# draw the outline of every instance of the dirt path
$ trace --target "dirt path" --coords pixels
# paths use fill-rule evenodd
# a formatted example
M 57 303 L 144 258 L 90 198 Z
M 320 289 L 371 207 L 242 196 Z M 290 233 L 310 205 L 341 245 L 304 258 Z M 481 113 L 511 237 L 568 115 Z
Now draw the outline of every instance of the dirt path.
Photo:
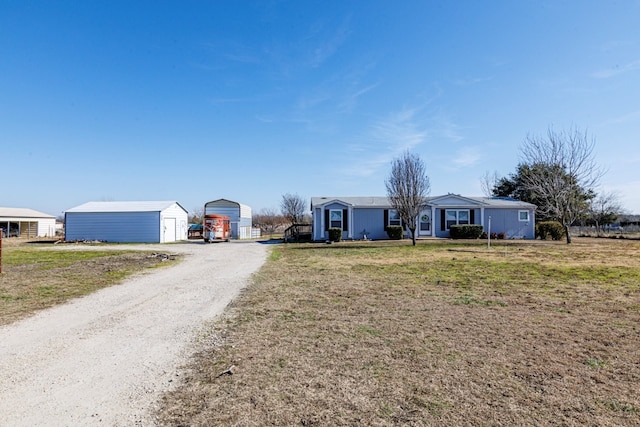
M 186 254 L 185 260 L 176 266 L 133 278 L 124 284 L 105 289 L 92 295 L 40 313 L 31 318 L 0 328 L 0 425 L 22 426 L 68 426 L 83 425 L 124 426 L 153 424 L 150 414 L 160 393 L 170 388 L 180 366 L 190 354 L 191 347 L 204 323 L 218 315 L 248 282 L 248 277 L 264 263 L 268 247 L 259 243 L 233 242 L 207 245 L 190 243 L 159 246 L 159 251 Z

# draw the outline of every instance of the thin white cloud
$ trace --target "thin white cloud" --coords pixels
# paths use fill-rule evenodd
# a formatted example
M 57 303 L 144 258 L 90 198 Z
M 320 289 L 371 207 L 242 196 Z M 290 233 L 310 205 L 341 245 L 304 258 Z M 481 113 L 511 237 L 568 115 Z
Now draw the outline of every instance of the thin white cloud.
M 461 78 L 455 79 L 451 82 L 455 85 L 460 86 L 469 86 L 485 82 L 490 81 L 494 78 L 492 77 L 477 77 L 475 78 Z
M 209 98 L 208 101 L 211 104 L 226 104 L 239 103 L 252 102 L 256 100 L 253 98 Z
M 348 25 L 348 19 L 343 22 L 343 24 L 328 37 L 323 39 L 315 48 L 311 49 L 311 56 L 309 60 L 309 64 L 312 68 L 316 68 L 323 64 L 327 60 L 344 44 L 347 39 L 350 32 Z M 321 33 L 322 24 L 315 24 L 311 31 L 314 33 Z
M 276 120 L 270 117 L 264 116 L 255 116 L 256 120 L 257 120 L 263 123 L 272 123 L 276 121 Z
M 331 96 L 327 93 L 321 93 L 319 92 L 313 95 L 303 97 L 298 100 L 296 105 L 297 109 L 301 111 L 308 110 L 317 106 L 331 99 Z
M 219 65 L 210 65 L 202 63 L 190 62 L 189 65 L 194 68 L 205 71 L 219 71 L 223 69 L 225 68 Z
M 254 55 L 248 54 L 228 53 L 224 55 L 224 58 L 231 61 L 236 62 L 251 64 L 257 64 L 261 63 L 261 59 Z
M 410 151 L 418 145 L 424 142 L 428 135 L 427 131 L 422 129 L 416 118 L 419 108 L 403 108 L 402 110 L 392 113 L 386 118 L 373 125 L 367 138 L 367 144 L 351 145 L 351 150 L 354 154 L 348 168 L 343 171 L 344 175 L 363 177 L 371 176 L 378 172 L 383 166 L 387 166 L 392 160 L 406 151 Z
M 396 154 L 409 150 L 424 141 L 427 135 L 425 130 L 420 129 L 414 118 L 418 109 L 405 108 L 390 115 L 388 119 L 379 122 L 373 126 L 372 133 L 373 138 L 379 141 L 385 142 L 390 151 Z
M 640 110 L 637 110 L 624 115 L 618 117 L 612 118 L 604 122 L 603 125 L 607 125 L 629 123 L 629 122 L 633 123 L 637 123 L 640 118 Z
M 614 77 L 625 73 L 640 70 L 640 60 L 636 60 L 625 65 L 615 65 L 614 67 L 602 70 L 597 71 L 592 73 L 592 77 L 602 79 Z
M 437 136 L 441 137 L 455 143 L 460 141 L 464 139 L 460 131 L 460 126 L 453 122 L 449 117 L 442 115 L 437 115 L 433 120 L 433 133 Z
M 359 97 L 369 92 L 377 87 L 380 83 L 376 83 L 368 86 L 364 88 L 360 89 L 353 93 L 347 94 L 344 99 L 338 107 L 341 112 L 351 112 L 357 106 Z
M 461 148 L 457 150 L 453 159 L 453 164 L 457 167 L 468 167 L 476 165 L 481 160 L 482 156 L 478 147 L 472 146 L 467 146 Z
M 595 46 L 595 48 L 601 51 L 606 52 L 623 48 L 633 47 L 636 43 L 631 40 L 612 40 Z

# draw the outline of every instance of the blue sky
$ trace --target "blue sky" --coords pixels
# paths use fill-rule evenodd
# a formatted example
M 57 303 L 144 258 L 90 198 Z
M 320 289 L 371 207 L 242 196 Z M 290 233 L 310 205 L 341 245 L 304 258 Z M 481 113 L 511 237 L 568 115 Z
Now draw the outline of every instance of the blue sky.
M 527 134 L 544 135 L 550 125 L 559 131 L 575 126 L 595 138 L 598 163 L 608 170 L 599 191 L 616 191 L 628 212 L 640 213 L 640 1 L 632 1 L 322 1 L 38 1 L 6 0 L 0 2 L 0 169 L 0 206 L 33 208 L 54 215 L 91 200 L 177 200 L 190 212 L 211 200 L 226 198 L 251 206 L 255 213 L 263 208 L 278 208 L 283 194 L 292 193 L 305 197 L 383 195 L 391 161 L 407 149 L 424 159 L 434 196 L 450 192 L 470 196 L 482 195 L 480 178 L 487 172 L 505 175 L 514 172 L 519 160 L 519 147 Z

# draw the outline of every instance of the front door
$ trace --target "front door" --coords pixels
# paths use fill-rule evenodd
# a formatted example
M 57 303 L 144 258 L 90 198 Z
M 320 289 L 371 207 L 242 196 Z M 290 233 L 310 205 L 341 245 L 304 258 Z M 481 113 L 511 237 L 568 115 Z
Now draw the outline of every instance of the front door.
M 432 235 L 431 228 L 431 210 L 426 210 L 420 213 L 418 224 L 418 236 L 428 236 Z

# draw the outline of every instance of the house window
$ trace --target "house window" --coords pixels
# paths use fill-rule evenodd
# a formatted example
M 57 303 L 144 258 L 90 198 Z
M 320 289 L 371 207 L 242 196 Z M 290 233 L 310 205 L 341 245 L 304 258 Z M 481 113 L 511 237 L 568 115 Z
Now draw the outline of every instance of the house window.
M 529 216 L 529 211 L 525 210 L 520 210 L 518 213 L 519 221 L 522 222 L 528 222 L 530 221 Z
M 397 210 L 393 209 L 390 209 L 389 211 L 388 226 L 400 226 L 401 224 L 401 219 L 399 214 Z
M 339 228 L 343 229 L 343 210 L 330 210 L 330 225 L 328 225 L 332 228 Z
M 446 212 L 446 229 L 448 230 L 453 225 L 461 225 L 470 224 L 470 211 L 467 209 L 463 210 L 447 209 Z

